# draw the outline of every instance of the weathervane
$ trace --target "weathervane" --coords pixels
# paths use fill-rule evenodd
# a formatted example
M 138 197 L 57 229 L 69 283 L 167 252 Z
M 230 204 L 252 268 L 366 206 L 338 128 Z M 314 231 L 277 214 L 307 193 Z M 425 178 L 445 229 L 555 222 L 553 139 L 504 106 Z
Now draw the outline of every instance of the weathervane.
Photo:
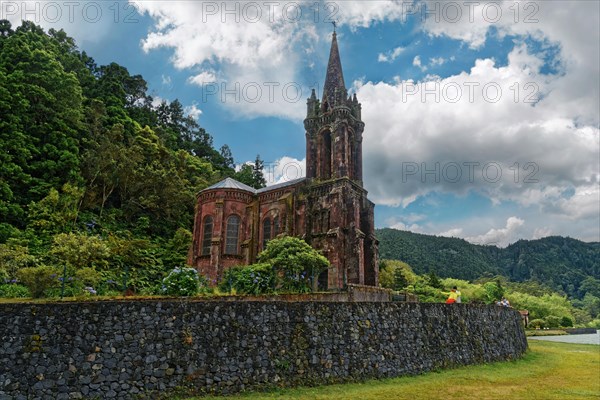
M 336 31 L 336 23 L 335 21 L 331 21 L 331 22 L 333 26 L 334 34 Z

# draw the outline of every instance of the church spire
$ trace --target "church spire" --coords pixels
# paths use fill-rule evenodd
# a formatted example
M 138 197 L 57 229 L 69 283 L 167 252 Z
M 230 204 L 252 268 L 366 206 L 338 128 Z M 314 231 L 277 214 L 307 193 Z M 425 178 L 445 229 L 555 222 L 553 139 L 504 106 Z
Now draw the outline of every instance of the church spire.
M 337 40 L 337 35 L 334 28 L 329 59 L 323 93 L 323 104 L 326 100 L 330 107 L 335 103 L 335 94 L 336 88 L 340 93 L 346 90 L 343 75 Z

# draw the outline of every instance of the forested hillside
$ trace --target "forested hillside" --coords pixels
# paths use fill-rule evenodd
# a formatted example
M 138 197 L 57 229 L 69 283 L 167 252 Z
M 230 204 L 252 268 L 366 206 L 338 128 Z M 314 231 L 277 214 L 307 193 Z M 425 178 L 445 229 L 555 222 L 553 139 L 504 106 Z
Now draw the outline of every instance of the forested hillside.
M 559 237 L 548 237 L 537 240 L 521 240 L 505 248 L 499 248 L 495 246 L 484 246 L 471 244 L 463 239 L 425 235 L 391 229 L 379 229 L 376 233 L 380 241 L 380 258 L 385 259 L 394 259 L 406 262 L 419 274 L 434 272 L 439 276 L 470 280 L 499 275 L 504 276 L 515 282 L 535 281 L 566 294 L 573 298 L 582 299 L 588 292 L 600 297 L 600 243 L 585 243 L 571 238 Z
M 136 289 L 143 290 L 159 282 L 166 271 L 184 262 L 190 242 L 195 192 L 227 176 L 233 176 L 253 186 L 262 186 L 262 162 L 258 156 L 254 168 L 248 165 L 235 174 L 233 155 L 226 144 L 218 152 L 213 146 L 213 138 L 192 118 L 185 115 L 183 105 L 178 101 L 155 103 L 142 76 L 130 74 L 126 68 L 118 64 L 98 65 L 63 31 L 45 31 L 29 21 L 14 30 L 8 21 L 0 21 L 0 280 L 14 280 L 19 269 L 31 267 L 60 268 L 67 264 L 72 275 L 84 268 L 97 280 L 99 272 L 102 282 L 121 282 L 126 276 Z

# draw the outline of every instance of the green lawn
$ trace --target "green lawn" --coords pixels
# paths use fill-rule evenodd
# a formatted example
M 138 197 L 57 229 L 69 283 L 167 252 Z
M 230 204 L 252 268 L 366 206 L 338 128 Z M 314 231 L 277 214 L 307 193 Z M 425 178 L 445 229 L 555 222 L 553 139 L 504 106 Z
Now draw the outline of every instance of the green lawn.
M 537 399 L 541 400 L 600 399 L 600 346 L 531 341 L 528 353 L 519 361 L 472 366 L 415 376 L 383 380 L 374 380 L 362 383 L 282 390 L 266 393 L 252 393 L 229 397 L 204 397 L 195 399 L 212 400 L 237 398 L 242 399 L 267 399 L 290 400 L 294 399 L 333 400 L 400 400 L 461 399 L 494 400 Z

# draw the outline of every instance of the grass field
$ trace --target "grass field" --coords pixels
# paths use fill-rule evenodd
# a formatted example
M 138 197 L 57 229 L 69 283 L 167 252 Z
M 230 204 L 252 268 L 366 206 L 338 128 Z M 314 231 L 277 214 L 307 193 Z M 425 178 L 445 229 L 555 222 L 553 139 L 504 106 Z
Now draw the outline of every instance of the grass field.
M 424 375 L 383 380 L 374 380 L 358 384 L 348 384 L 281 390 L 265 393 L 252 393 L 229 397 L 202 397 L 193 399 L 212 400 L 237 398 L 248 400 L 268 399 L 289 400 L 303 399 L 312 400 L 416 400 L 424 399 L 497 400 L 531 399 L 540 400 L 600 399 L 600 346 L 530 341 L 528 353 L 521 359 L 516 361 L 464 367 L 445 371 L 428 373 Z

